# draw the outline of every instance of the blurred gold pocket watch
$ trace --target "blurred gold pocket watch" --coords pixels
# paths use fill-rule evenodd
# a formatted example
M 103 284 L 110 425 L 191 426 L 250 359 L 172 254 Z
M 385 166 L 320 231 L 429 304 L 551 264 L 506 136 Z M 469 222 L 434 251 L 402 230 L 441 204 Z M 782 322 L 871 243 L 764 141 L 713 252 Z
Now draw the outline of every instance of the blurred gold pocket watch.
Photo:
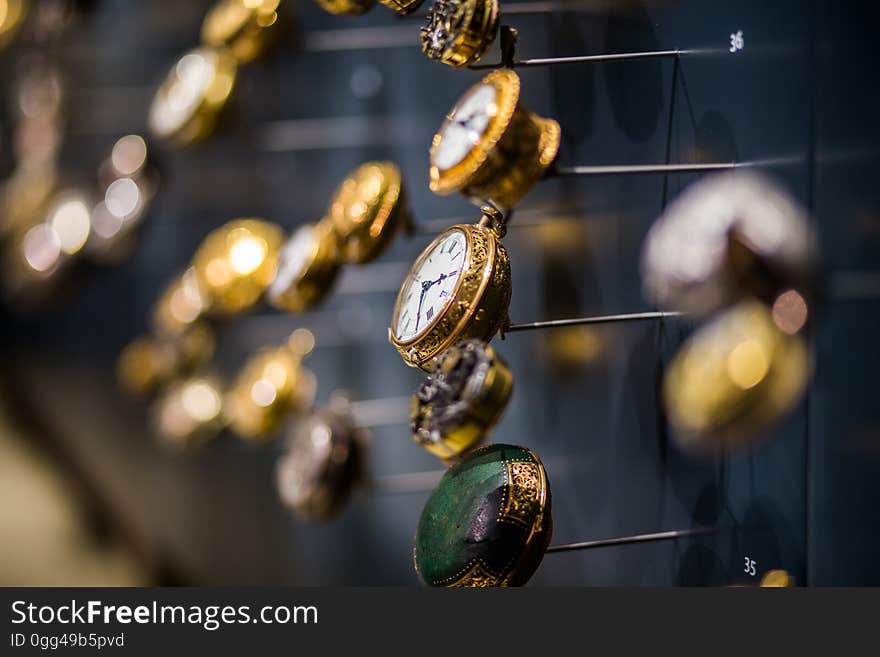
M 199 289 L 206 295 L 211 312 L 222 315 L 237 314 L 255 305 L 275 278 L 279 251 L 284 240 L 281 228 L 270 222 L 255 218 L 246 218 L 231 221 L 210 233 L 199 246 L 193 258 L 193 266 Z
M 157 434 L 166 445 L 182 450 L 186 450 L 201 446 L 216 437 L 227 425 L 227 420 L 223 412 L 223 382 L 217 375 L 208 373 L 199 373 L 174 381 L 165 388 L 151 406 L 152 423 Z
M 201 28 L 201 40 L 204 45 L 215 48 L 227 48 L 238 63 L 243 64 L 251 61 L 260 55 L 277 35 L 277 31 L 273 29 L 279 21 L 279 7 L 282 0 L 220 0 L 206 15 Z
M 390 243 L 395 233 L 410 225 L 399 169 L 390 162 L 371 162 L 363 165 L 349 175 L 337 191 L 324 218 L 317 223 L 300 226 L 286 241 L 279 226 L 261 219 L 250 218 L 231 221 L 209 234 L 198 248 L 193 259 L 193 266 L 196 288 L 181 288 L 179 282 L 164 295 L 158 312 L 161 323 L 174 324 L 174 315 L 187 317 L 203 312 L 224 315 L 238 314 L 251 308 L 264 298 L 273 306 L 289 312 L 301 312 L 320 302 L 331 288 L 342 265 L 368 262 L 378 257 Z
M 284 452 L 276 467 L 276 483 L 280 499 L 301 518 L 309 520 L 328 520 L 339 512 L 357 484 L 364 479 L 364 453 L 368 435 L 366 431 L 357 427 L 346 399 L 336 393 L 327 405 L 310 413 L 292 426 L 285 440 Z
M 226 104 L 235 86 L 238 66 L 233 56 L 225 50 L 206 47 L 198 47 L 186 53 L 176 61 L 157 91 L 149 110 L 148 123 L 152 134 L 159 139 L 169 140 L 181 145 L 195 142 L 209 135 L 213 130 L 220 112 Z
M 451 111 L 434 137 L 430 151 L 430 188 L 437 194 L 448 194 L 459 191 L 469 198 L 507 208 L 514 207 L 546 173 L 555 160 L 560 145 L 561 131 L 558 122 L 531 113 L 519 103 L 520 79 L 512 70 L 501 69 L 491 72 L 465 93 Z
M 239 66 L 252 60 L 264 51 L 274 36 L 279 22 L 278 11 L 281 0 L 220 0 L 206 15 L 201 30 L 202 44 L 186 53 L 174 63 L 155 95 L 149 110 L 148 123 L 153 136 L 181 145 L 189 144 L 203 139 L 213 131 L 220 113 L 227 103 L 235 87 Z
M 21 26 L 27 17 L 30 9 L 30 0 L 3 0 L 0 3 L 0 17 L 0 51 L 14 40 Z
M 426 22 L 420 32 L 423 52 L 428 57 L 453 67 L 461 67 L 477 62 L 491 46 L 498 31 L 499 17 L 499 0 L 436 0 L 428 12 Z
M 488 345 L 478 340 L 466 340 L 445 351 L 437 360 L 436 367 L 426 378 L 411 399 L 411 430 L 413 439 L 427 450 L 445 462 L 453 461 L 481 444 L 500 418 L 509 400 L 513 385 L 513 376 L 505 361 Z
M 333 14 L 355 16 L 363 14 L 375 5 L 376 0 L 315 0 L 326 12 Z
M 314 400 L 317 384 L 314 374 L 302 365 L 302 361 L 315 345 L 310 331 L 298 330 L 293 332 L 285 344 L 261 350 L 249 358 L 236 378 L 226 397 L 224 406 L 231 429 L 244 438 L 253 439 L 268 439 L 293 415 L 309 408 Z
M 461 224 L 450 227 L 431 242 L 418 258 L 401 286 L 393 312 L 389 332 L 389 339 L 408 365 L 429 370 L 437 366 L 433 359 L 454 344 L 469 338 L 487 341 L 508 323 L 508 310 L 511 294 L 511 279 L 509 258 L 499 239 L 504 233 L 504 224 L 500 212 L 485 207 L 480 222 L 472 225 Z
M 399 168 L 394 163 L 386 161 L 373 161 L 365 163 L 349 174 L 336 190 L 329 206 L 326 221 L 331 225 L 339 240 L 339 256 L 345 263 L 360 264 L 372 261 L 382 253 L 398 230 L 410 230 L 411 218 Z
M 687 340 L 670 365 L 663 384 L 664 398 L 669 419 L 675 429 L 675 435 L 682 447 L 700 452 L 741 446 L 760 437 L 764 430 L 791 410 L 801 397 L 809 377 L 808 353 L 803 340 L 796 332 L 804 323 L 794 321 L 793 313 L 801 312 L 792 306 L 769 308 L 761 302 L 749 299 L 741 302 L 718 315 Z

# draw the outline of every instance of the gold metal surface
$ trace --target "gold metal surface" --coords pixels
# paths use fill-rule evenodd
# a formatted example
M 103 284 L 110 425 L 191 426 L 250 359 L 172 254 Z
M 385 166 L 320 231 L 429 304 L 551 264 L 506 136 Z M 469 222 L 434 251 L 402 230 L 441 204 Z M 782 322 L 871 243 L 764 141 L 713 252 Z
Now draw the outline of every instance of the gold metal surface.
M 459 409 L 453 414 L 439 418 L 433 402 L 420 399 L 420 394 L 413 395 L 411 402 L 411 423 L 414 441 L 448 464 L 478 446 L 484 441 L 500 418 L 509 400 L 513 385 L 513 375 L 506 363 L 488 344 L 483 347 L 489 360 L 486 368 L 476 373 L 472 372 L 467 380 L 458 384 L 462 388 L 454 400 L 443 400 Z M 448 379 L 464 355 L 463 351 L 468 348 L 468 341 L 446 350 L 437 360 L 437 364 L 425 385 L 432 385 L 431 379 L 439 376 L 445 380 L 438 385 L 449 387 Z M 427 436 L 422 433 L 427 426 L 435 427 L 439 436 Z
M 405 15 L 417 10 L 424 0 L 378 0 L 380 3 L 393 10 L 400 15 Z
M 214 353 L 215 339 L 212 331 L 205 325 L 197 324 L 173 337 L 147 335 L 136 339 L 123 350 L 117 360 L 117 377 L 121 385 L 129 392 L 139 395 L 149 395 L 175 378 L 180 378 L 196 370 L 210 360 Z
M 283 237 L 281 229 L 274 224 L 260 219 L 248 218 L 231 221 L 210 233 L 196 251 L 192 263 L 198 283 L 198 287 L 206 296 L 212 312 L 219 314 L 234 314 L 242 312 L 254 306 L 275 278 L 278 256 Z
M 193 143 L 209 135 L 215 127 L 219 113 L 227 103 L 235 85 L 237 74 L 236 58 L 224 49 L 200 47 L 188 52 L 175 62 L 155 95 L 149 111 L 148 123 L 153 136 L 182 145 Z
M 330 204 L 327 219 L 332 225 L 339 239 L 340 255 L 346 263 L 366 263 L 378 257 L 388 245 L 397 231 L 409 225 L 410 218 L 399 168 L 393 162 L 367 162 L 351 173 L 337 189 Z
M 785 570 L 771 570 L 766 572 L 762 578 L 759 586 L 762 588 L 788 588 L 796 586 L 796 579 Z
M 435 162 L 435 154 L 443 138 L 443 126 L 434 137 L 431 148 L 430 189 L 438 194 L 448 194 L 459 191 L 469 198 L 493 203 L 497 206 L 510 208 L 516 205 L 544 175 L 555 159 L 560 145 L 561 129 L 557 121 L 540 117 L 528 111 L 519 103 L 520 79 L 512 70 L 503 69 L 494 71 L 483 78 L 471 91 L 482 85 L 492 85 L 497 93 L 497 99 L 493 106 L 488 126 L 465 157 L 459 162 L 447 169 L 441 169 Z M 447 121 L 451 121 L 457 106 L 447 116 Z
M 757 439 L 767 427 L 777 421 L 794 407 L 804 391 L 809 376 L 808 351 L 801 336 L 784 333 L 775 324 L 770 310 L 761 302 L 747 300 L 726 311 L 694 334 L 683 346 L 670 365 L 663 388 L 669 418 L 683 447 L 701 450 L 740 446 Z
M 498 0 L 437 0 L 429 10 L 426 23 L 421 29 L 422 50 L 426 56 L 456 68 L 475 63 L 486 53 L 493 43 L 498 30 L 499 8 Z
M 29 12 L 30 6 L 29 0 L 0 0 L 0 51 L 13 41 Z
M 263 53 L 276 35 L 279 19 L 278 10 L 282 0 L 220 0 L 206 15 L 201 28 L 201 41 L 205 45 L 217 48 L 226 48 L 233 56 L 239 64 L 250 62 Z
M 316 0 L 317 3 L 326 11 L 332 14 L 341 15 L 349 15 L 354 16 L 363 14 L 375 5 L 376 0 Z
M 510 263 L 506 251 L 492 230 L 480 224 L 469 225 L 459 224 L 442 233 L 425 249 L 401 287 L 392 316 L 389 339 L 409 366 L 430 368 L 432 359 L 456 343 L 469 338 L 477 338 L 488 342 L 508 321 L 508 309 L 511 293 Z M 451 301 L 435 316 L 428 331 L 411 340 L 400 341 L 395 336 L 399 314 L 409 282 L 429 253 L 452 231 L 462 231 L 468 240 L 464 267 L 453 291 Z
M 284 345 L 259 351 L 246 362 L 226 397 L 225 407 L 230 426 L 236 433 L 245 438 L 265 440 L 271 438 L 289 417 L 310 407 L 314 400 L 316 389 L 316 380 L 312 372 L 302 365 L 303 354 L 297 350 L 298 342 L 292 340 Z
M 177 334 L 184 330 L 205 315 L 209 308 L 209 301 L 205 293 L 201 290 L 194 268 L 190 266 L 186 271 L 175 277 L 162 294 L 157 302 L 153 312 L 153 324 L 157 332 L 164 334 Z

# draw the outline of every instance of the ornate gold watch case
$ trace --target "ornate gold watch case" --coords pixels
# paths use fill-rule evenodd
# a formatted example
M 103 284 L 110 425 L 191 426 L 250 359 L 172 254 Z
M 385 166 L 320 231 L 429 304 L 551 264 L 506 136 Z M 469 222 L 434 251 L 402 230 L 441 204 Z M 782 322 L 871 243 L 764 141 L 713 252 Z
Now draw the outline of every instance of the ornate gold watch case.
M 429 370 L 437 364 L 432 360 L 454 344 L 469 338 L 487 341 L 508 323 L 508 310 L 511 294 L 511 279 L 509 257 L 499 238 L 503 233 L 503 224 L 497 224 L 498 215 L 489 209 L 485 209 L 480 223 L 454 225 L 434 239 L 415 262 L 402 286 L 396 302 L 389 331 L 389 339 L 408 365 Z M 464 258 L 457 281 L 443 306 L 429 318 L 427 325 L 416 335 L 407 338 L 405 332 L 407 293 L 418 280 L 415 276 L 444 241 L 458 233 L 464 236 L 465 248 Z
M 470 453 L 448 470 L 431 494 L 422 512 L 415 537 L 414 564 L 419 577 L 428 586 L 457 587 L 503 587 L 524 585 L 539 566 L 548 546 L 552 532 L 551 492 L 547 474 L 538 456 L 528 448 L 501 444 L 493 444 Z
M 411 402 L 411 430 L 414 440 L 446 463 L 460 457 L 484 441 L 503 413 L 512 392 L 513 376 L 505 361 L 488 345 L 478 340 L 467 340 L 449 349 L 437 358 L 437 365 L 419 387 Z
M 430 189 L 439 194 L 448 194 L 459 191 L 469 198 L 507 208 L 515 206 L 545 174 L 556 158 L 561 140 L 561 130 L 558 122 L 530 113 L 520 102 L 520 78 L 511 70 L 502 69 L 491 72 L 469 90 L 452 110 L 433 139 L 430 156 Z M 491 101 L 484 105 L 485 128 L 480 132 L 475 130 L 468 137 L 472 144 L 462 157 L 445 162 L 439 157 L 444 139 L 450 139 L 450 131 L 458 124 L 469 130 L 468 123 L 473 117 L 460 117 L 461 109 L 479 93 L 487 92 L 491 95 Z
M 456 68 L 472 64 L 480 60 L 494 42 L 498 30 L 499 16 L 499 0 L 436 0 L 428 12 L 426 23 L 420 30 L 423 52 L 427 57 Z
M 369 262 L 382 253 L 398 230 L 409 227 L 410 219 L 400 169 L 393 162 L 367 162 L 351 173 L 337 189 L 331 201 L 326 219 L 333 227 L 339 240 L 341 258 L 347 263 L 358 264 Z

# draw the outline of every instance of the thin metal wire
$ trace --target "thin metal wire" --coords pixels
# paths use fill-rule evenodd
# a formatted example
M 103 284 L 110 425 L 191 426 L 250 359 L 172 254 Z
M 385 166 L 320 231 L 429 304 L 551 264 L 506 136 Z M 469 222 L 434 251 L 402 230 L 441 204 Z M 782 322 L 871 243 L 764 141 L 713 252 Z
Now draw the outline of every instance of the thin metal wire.
M 371 481 L 371 486 L 374 491 L 381 494 L 411 494 L 431 491 L 437 484 L 445 473 L 445 470 L 428 471 L 390 475 L 378 477 Z
M 505 329 L 505 333 L 533 330 L 547 329 L 570 326 L 635 321 L 655 320 L 670 317 L 679 317 L 685 313 L 674 311 L 654 311 L 650 312 L 633 313 L 575 318 L 534 322 L 530 323 L 514 324 Z
M 623 545 L 669 540 L 674 540 L 682 538 L 710 534 L 715 532 L 716 528 L 697 528 L 699 529 L 677 530 L 604 539 L 556 545 L 547 548 L 546 553 L 554 553 Z
M 390 397 L 351 402 L 351 410 L 355 423 L 361 428 L 373 428 L 406 424 L 409 420 L 409 409 L 410 397 Z
M 521 60 L 515 60 L 511 63 L 510 68 L 523 68 L 586 63 L 595 63 L 676 57 L 687 54 L 692 54 L 701 51 L 673 49 L 669 50 L 631 52 L 621 53 L 609 53 L 593 55 L 539 58 L 533 58 Z M 503 62 L 488 64 L 477 64 L 467 67 L 472 70 L 487 70 L 501 68 L 505 66 Z
M 665 173 L 691 173 L 734 169 L 746 165 L 742 163 L 708 163 L 674 164 L 624 165 L 598 166 L 558 166 L 548 171 L 548 177 L 587 176 L 638 175 Z

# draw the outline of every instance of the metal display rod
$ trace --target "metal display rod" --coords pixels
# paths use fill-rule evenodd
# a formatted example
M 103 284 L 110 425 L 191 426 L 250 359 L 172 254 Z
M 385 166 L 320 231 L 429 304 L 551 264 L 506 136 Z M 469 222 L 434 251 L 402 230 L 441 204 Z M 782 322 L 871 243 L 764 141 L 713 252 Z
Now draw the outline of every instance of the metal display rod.
M 584 317 L 516 324 L 511 325 L 504 330 L 505 333 L 533 330 L 537 330 L 580 325 L 652 320 L 657 320 L 669 317 L 680 317 L 685 313 L 676 311 L 653 311 L 647 312 Z
M 557 545 L 553 545 L 547 548 L 546 553 L 555 553 L 622 545 L 669 540 L 715 533 L 716 528 L 696 528 L 698 529 L 677 530 L 596 540 Z

